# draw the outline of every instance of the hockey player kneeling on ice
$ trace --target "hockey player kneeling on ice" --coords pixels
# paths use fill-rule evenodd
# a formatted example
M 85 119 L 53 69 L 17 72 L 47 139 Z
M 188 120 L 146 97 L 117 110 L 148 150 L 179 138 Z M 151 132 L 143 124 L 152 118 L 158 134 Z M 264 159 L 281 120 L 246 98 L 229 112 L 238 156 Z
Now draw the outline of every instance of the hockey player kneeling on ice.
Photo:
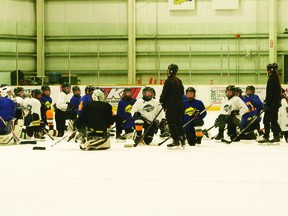
M 240 125 L 239 124 L 240 131 L 244 131 L 238 136 L 239 141 L 241 139 L 250 140 L 254 140 L 257 138 L 254 132 L 254 131 L 256 128 L 259 132 L 260 130 L 260 126 L 261 118 L 260 114 L 261 110 L 259 112 L 254 106 L 250 98 L 250 97 L 242 95 L 243 90 L 239 87 L 235 87 L 235 96 L 238 96 L 246 105 L 248 109 L 248 112 L 244 113 L 241 118 Z M 260 103 L 262 103 L 261 100 Z M 260 107 L 259 104 L 258 107 Z
M 9 144 L 14 143 L 14 141 L 12 131 L 12 120 L 15 116 L 16 103 L 8 97 L 8 91 L 11 91 L 10 87 L 6 86 L 0 88 L 0 114 L 1 118 L 0 123 L 0 144 Z
M 131 135 L 133 131 L 134 121 L 134 120 L 131 115 L 131 110 L 133 105 L 135 104 L 136 100 L 135 98 L 132 98 L 132 89 L 130 88 L 125 88 L 123 92 L 123 95 L 121 99 L 118 104 L 117 112 L 117 116 L 119 116 L 120 120 L 118 121 L 116 121 L 116 139 L 120 139 L 125 140 L 128 135 L 128 138 L 130 133 Z M 122 131 L 123 130 L 125 131 L 125 135 L 123 136 L 121 135 Z
M 152 141 L 154 136 L 154 133 L 158 126 L 160 121 L 164 118 L 164 112 L 161 111 L 153 125 L 150 127 L 149 131 L 146 131 L 150 125 L 151 123 L 160 111 L 161 109 L 161 105 L 157 100 L 153 98 L 153 89 L 150 87 L 145 87 L 142 91 L 142 98 L 137 100 L 133 106 L 131 111 L 131 115 L 136 118 L 135 123 L 136 137 L 135 135 L 134 140 L 135 144 L 138 144 L 143 140 L 145 144 L 149 145 Z M 144 133 L 145 135 L 142 139 L 142 128 L 144 128 Z
M 288 143 L 288 88 L 286 88 L 286 92 L 283 88 L 282 93 L 282 97 L 283 97 L 281 101 L 281 105 L 282 105 L 279 110 L 278 115 L 278 122 L 280 126 L 281 130 L 286 142 Z
M 235 87 L 234 85 L 230 85 L 226 87 L 226 91 L 225 92 L 226 94 L 222 100 L 221 103 L 220 113 L 221 113 L 215 121 L 215 127 L 218 127 L 218 134 L 215 138 L 216 140 L 220 140 L 224 138 L 224 131 L 227 123 L 228 135 L 232 141 L 237 135 L 236 130 L 240 123 L 241 118 L 244 113 L 248 112 L 248 108 L 245 104 L 239 97 L 235 96 Z M 239 141 L 240 140 L 233 140 L 235 141 Z
M 92 97 L 93 101 L 87 103 L 87 104 L 82 111 L 75 123 L 76 127 L 80 134 L 80 148 L 83 150 L 101 150 L 110 148 L 110 141 L 109 134 L 107 134 L 107 128 L 109 128 L 112 123 L 112 106 L 108 103 L 104 101 L 104 95 L 102 91 L 98 89 L 93 92 Z
M 184 126 L 187 122 L 191 121 L 189 124 L 184 127 L 184 129 L 188 143 L 191 146 L 195 146 L 195 144 L 201 144 L 202 136 L 203 138 L 202 131 L 202 126 L 204 125 L 204 121 L 203 120 L 207 114 L 205 110 L 205 107 L 202 101 L 200 100 L 195 99 L 196 94 L 196 90 L 192 87 L 190 87 L 186 89 L 186 97 L 184 98 L 184 102 L 185 110 L 183 118 L 183 122 Z M 202 112 L 203 110 L 204 112 L 199 116 L 198 114 Z M 192 121 L 190 120 L 193 119 Z

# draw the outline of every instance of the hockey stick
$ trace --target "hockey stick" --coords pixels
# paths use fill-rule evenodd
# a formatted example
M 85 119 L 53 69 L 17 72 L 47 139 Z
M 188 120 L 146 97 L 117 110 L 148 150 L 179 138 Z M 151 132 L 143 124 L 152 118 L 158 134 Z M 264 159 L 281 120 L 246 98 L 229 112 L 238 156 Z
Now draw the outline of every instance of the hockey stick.
M 37 144 L 37 141 L 21 141 L 20 139 L 13 130 L 13 127 L 11 131 L 11 132 L 16 143 L 17 144 Z M 6 123 L 2 117 L 1 115 L 0 118 L 0 119 L 5 126 L 8 127 L 7 123 Z
M 46 134 L 53 142 L 54 140 L 54 138 L 47 132 L 45 128 L 41 128 L 41 131 L 45 133 L 43 134 Z
M 157 119 L 158 115 L 159 116 L 163 109 L 163 107 L 161 107 L 161 108 L 157 114 L 154 118 L 149 126 L 145 131 L 145 132 L 141 137 L 141 138 L 140 142 L 136 143 L 131 145 L 132 144 L 125 144 L 124 147 L 137 147 L 139 143 L 143 141 L 144 138 L 147 134 L 150 129 L 154 124 Z
M 202 130 L 202 133 L 208 138 L 210 138 L 208 132 L 209 131 L 215 127 L 215 123 L 214 125 L 207 129 Z
M 189 120 L 189 121 L 184 124 L 182 128 L 184 129 L 185 127 L 193 121 L 195 120 L 195 117 L 193 117 L 193 118 Z M 159 144 L 155 146 L 160 146 L 165 143 L 165 142 L 171 138 L 171 133 L 169 137 L 168 137 L 163 141 L 159 143 L 157 143 Z M 210 105 L 199 113 L 199 116 L 203 114 L 208 109 L 212 106 L 214 105 L 212 104 Z
M 61 142 L 69 136 L 69 134 L 64 135 L 61 139 L 60 139 L 53 143 L 50 147 L 54 147 L 56 145 Z M 46 150 L 46 147 L 39 146 L 35 146 L 34 148 L 33 146 L 33 150 Z
M 261 112 L 257 115 L 253 116 L 253 118 L 246 127 L 239 132 L 233 139 L 229 141 L 223 138 L 222 140 L 221 138 L 221 141 L 227 144 L 230 144 L 240 137 L 250 126 L 251 125 L 257 120 L 264 111 L 265 110 L 261 110 Z

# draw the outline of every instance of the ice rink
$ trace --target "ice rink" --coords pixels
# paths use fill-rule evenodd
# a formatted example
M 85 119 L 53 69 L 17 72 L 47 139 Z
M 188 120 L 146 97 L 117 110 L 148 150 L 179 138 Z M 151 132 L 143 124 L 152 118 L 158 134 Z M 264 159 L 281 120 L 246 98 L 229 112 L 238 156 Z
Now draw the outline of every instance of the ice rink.
M 199 147 L 188 147 L 184 150 L 167 150 L 166 143 L 159 147 L 151 146 L 139 146 L 135 148 L 124 148 L 124 143 L 131 143 L 131 140 L 125 141 L 117 141 L 112 136 L 111 141 L 111 149 L 104 151 L 81 151 L 77 143 L 64 141 L 51 148 L 52 141 L 48 138 L 42 143 L 38 142 L 38 146 L 47 146 L 46 151 L 32 151 L 34 145 L 6 146 L 0 146 L 0 216 L 7 216 L 81 216 L 112 216 L 184 216 L 288 216 L 288 144 L 282 141 L 280 146 L 260 146 L 254 141 L 243 141 L 229 145 L 222 143 L 217 143 L 213 140 L 203 140 Z M 206 116 L 204 129 L 213 125 L 218 112 L 212 111 Z M 157 135 L 154 144 L 162 140 Z M 210 134 L 215 135 L 215 130 Z

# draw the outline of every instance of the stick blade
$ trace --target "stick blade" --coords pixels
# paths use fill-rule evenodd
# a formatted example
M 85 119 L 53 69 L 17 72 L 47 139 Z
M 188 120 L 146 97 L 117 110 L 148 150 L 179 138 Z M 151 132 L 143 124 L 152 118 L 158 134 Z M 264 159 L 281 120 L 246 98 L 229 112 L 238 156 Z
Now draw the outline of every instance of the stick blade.
M 126 148 L 130 148 L 135 147 L 134 144 L 124 144 L 125 149 Z
M 227 144 L 231 144 L 232 142 L 233 141 L 229 141 L 223 138 L 222 140 L 221 138 L 221 142 L 223 142 Z
M 31 140 L 33 141 L 21 141 L 20 144 L 37 144 L 37 141 Z
M 33 146 L 33 150 L 46 150 L 46 147 L 35 146 L 34 148 Z

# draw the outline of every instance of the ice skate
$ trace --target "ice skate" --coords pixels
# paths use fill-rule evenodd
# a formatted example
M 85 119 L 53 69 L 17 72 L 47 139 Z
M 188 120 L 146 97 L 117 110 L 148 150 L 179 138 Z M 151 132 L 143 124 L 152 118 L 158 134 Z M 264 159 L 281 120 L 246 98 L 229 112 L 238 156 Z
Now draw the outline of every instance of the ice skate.
M 126 137 L 125 137 L 120 134 L 116 134 L 116 139 L 121 140 L 126 140 Z
M 280 145 L 280 137 L 274 137 L 273 139 L 269 140 L 269 143 L 267 144 L 272 145 Z
M 180 149 L 178 150 L 182 149 L 182 143 L 181 145 L 179 141 L 173 141 L 173 143 L 167 145 L 167 149 L 173 150 L 177 150 Z
M 267 145 L 269 142 L 269 138 L 262 137 L 262 140 L 261 137 L 258 141 L 258 145 Z

